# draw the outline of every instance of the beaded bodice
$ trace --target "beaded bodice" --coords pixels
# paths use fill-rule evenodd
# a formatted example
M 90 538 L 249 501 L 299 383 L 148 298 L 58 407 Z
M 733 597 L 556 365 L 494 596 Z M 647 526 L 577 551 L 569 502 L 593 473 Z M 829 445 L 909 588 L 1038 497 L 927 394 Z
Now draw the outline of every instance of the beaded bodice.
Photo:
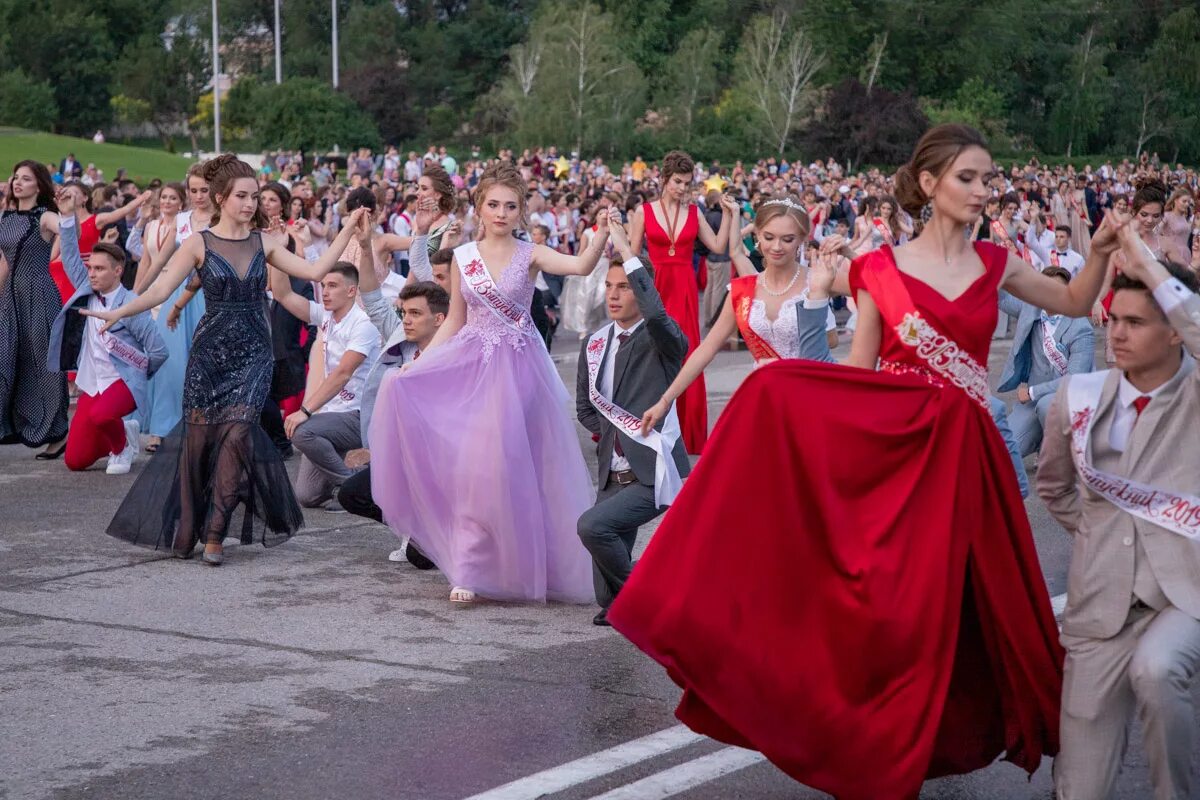
M 508 323 L 498 317 L 463 281 L 460 287 L 467 306 L 467 321 L 459 335 L 478 339 L 483 347 L 485 360 L 489 359 L 496 346 L 503 343 L 515 350 L 522 349 L 534 341 L 531 337 L 516 330 Z M 497 277 L 496 286 L 499 291 L 524 309 L 528 309 L 532 302 L 534 283 L 528 274 L 534 245 L 518 240 L 516 249 L 509 263 Z

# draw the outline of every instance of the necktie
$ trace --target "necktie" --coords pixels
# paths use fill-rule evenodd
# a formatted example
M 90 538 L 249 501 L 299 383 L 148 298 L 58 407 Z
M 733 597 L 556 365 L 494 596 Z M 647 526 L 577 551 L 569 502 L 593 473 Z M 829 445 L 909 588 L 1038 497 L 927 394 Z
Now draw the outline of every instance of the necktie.
M 1151 396 L 1141 396 L 1133 400 L 1133 404 L 1138 418 L 1142 412 L 1151 400 Z
M 624 454 L 619 435 L 618 433 L 614 441 L 614 448 L 617 456 L 624 457 Z M 624 331 L 617 336 L 618 347 L 624 344 L 631 335 L 630 331 Z M 611 388 L 615 392 L 615 386 Z
M 422 351 L 418 348 L 414 353 L 413 360 L 417 360 L 420 356 Z
M 104 295 L 100 295 L 99 298 L 100 301 L 102 306 L 106 307 L 107 304 L 106 299 Z

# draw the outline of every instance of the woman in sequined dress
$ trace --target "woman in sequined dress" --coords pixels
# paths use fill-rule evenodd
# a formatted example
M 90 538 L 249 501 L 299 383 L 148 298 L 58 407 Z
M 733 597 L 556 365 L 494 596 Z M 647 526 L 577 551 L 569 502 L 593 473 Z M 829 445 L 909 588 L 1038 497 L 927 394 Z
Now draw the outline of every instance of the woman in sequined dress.
M 170 548 L 178 558 L 190 558 L 198 541 L 204 542 L 203 562 L 215 566 L 223 562 L 222 542 L 231 530 L 246 545 L 258 535 L 265 546 L 284 541 L 300 527 L 303 519 L 281 457 L 258 422 L 270 388 L 274 364 L 271 336 L 265 311 L 268 264 L 298 278 L 312 281 L 329 270 L 364 219 L 365 212 L 353 214 L 333 244 L 314 265 L 252 229 L 258 205 L 258 186 L 253 168 L 229 154 L 208 161 L 203 171 L 215 205 L 210 229 L 184 240 L 154 284 L 135 301 L 109 312 L 86 312 L 106 321 L 105 329 L 130 316 L 160 304 L 195 271 L 200 276 L 207 306 L 196 330 L 184 378 L 182 431 L 168 436 L 133 485 L 108 528 L 109 534 L 143 546 Z M 241 520 L 233 519 L 240 506 L 243 510 Z

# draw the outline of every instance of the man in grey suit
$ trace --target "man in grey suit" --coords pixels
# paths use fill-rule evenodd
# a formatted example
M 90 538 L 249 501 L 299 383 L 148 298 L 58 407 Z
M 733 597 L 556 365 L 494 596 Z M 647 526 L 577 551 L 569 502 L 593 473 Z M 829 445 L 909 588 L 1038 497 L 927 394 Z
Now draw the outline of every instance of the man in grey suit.
M 83 470 L 107 455 L 107 475 L 128 474 L 139 447 L 140 424 L 136 412 L 147 407 L 148 380 L 168 358 L 167 348 L 149 312 L 125 318 L 110 331 L 100 334 L 104 321 L 78 314 L 81 309 L 117 309 L 138 297 L 120 283 L 126 258 L 122 248 L 103 242 L 96 244 L 86 265 L 80 252 L 75 222 L 73 193 L 63 191 L 59 197 L 62 262 L 75 290 L 53 321 L 47 364 L 50 371 L 78 370 L 76 382 L 81 392 L 68 434 L 65 450 L 66 467 L 74 471 Z
M 1018 451 L 1022 458 L 1036 452 L 1040 446 L 1047 413 L 1060 383 L 1065 375 L 1091 372 L 1094 367 L 1095 348 L 1093 327 L 1088 319 L 1046 315 L 1044 311 L 1001 290 L 1000 295 L 1000 310 L 1017 321 L 1011 350 L 1000 379 L 998 392 L 1017 390 L 1017 402 L 1009 415 L 1009 421 L 1016 437 Z M 1068 284 L 1071 279 L 1069 271 L 1061 267 L 1047 267 L 1042 273 Z
M 593 623 L 607 626 L 606 612 L 632 571 L 632 552 L 639 527 L 663 512 L 655 480 L 659 456 L 636 431 L 636 426 L 618 430 L 612 419 L 612 406 L 637 420 L 660 399 L 682 367 L 689 343 L 678 324 L 667 315 L 650 273 L 632 251 L 618 216 L 610 224 L 610 238 L 624 264 L 613 262 L 606 279 L 606 305 L 611 322 L 584 341 L 579 360 L 576 401 L 578 419 L 598 440 L 598 503 L 582 515 L 578 522 L 578 535 L 593 558 L 596 599 L 601 608 Z M 674 470 L 680 478 L 689 474 L 690 465 L 682 439 L 677 438 L 670 452 Z M 589 346 L 602 356 L 594 367 L 589 364 Z M 660 433 L 673 422 L 673 413 L 658 428 Z M 599 397 L 591 395 L 593 378 Z
M 1191 686 L 1200 664 L 1200 517 L 1200 374 L 1190 353 L 1200 353 L 1200 299 L 1197 278 L 1184 267 L 1156 262 L 1129 225 L 1119 232 L 1127 264 L 1115 281 L 1109 328 L 1117 369 L 1067 377 L 1060 386 L 1048 414 L 1038 478 L 1038 494 L 1074 540 L 1061 638 L 1066 651 L 1060 732 L 1061 749 L 1054 766 L 1057 795 L 1064 800 L 1109 798 L 1127 745 L 1127 728 L 1134 710 L 1141 724 L 1155 797 L 1161 800 L 1191 798 L 1194 715 Z

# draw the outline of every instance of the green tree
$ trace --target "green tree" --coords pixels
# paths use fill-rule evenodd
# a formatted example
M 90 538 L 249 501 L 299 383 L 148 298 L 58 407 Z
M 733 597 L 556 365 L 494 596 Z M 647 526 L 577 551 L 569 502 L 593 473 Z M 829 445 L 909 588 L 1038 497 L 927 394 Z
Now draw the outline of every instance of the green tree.
M 782 156 L 790 138 L 797 125 L 814 104 L 813 80 L 826 59 L 802 28 L 784 11 L 777 9 L 773 16 L 759 15 L 750 21 L 736 58 L 738 77 L 737 88 L 749 97 L 754 111 L 753 121 L 757 126 L 763 143 Z
M 17 69 L 0 74 L 0 125 L 8 125 L 36 130 L 50 130 L 59 116 L 53 88 L 48 83 L 32 80 L 24 71 Z
M 657 92 L 657 106 L 667 112 L 669 119 L 669 129 L 683 136 L 683 144 L 690 144 L 696 115 L 701 106 L 712 102 L 718 89 L 718 70 L 722 57 L 720 36 L 710 28 L 702 27 L 688 32 L 665 64 L 663 72 L 665 77 Z
M 371 118 L 346 95 L 335 91 L 322 81 L 308 78 L 294 78 L 279 84 L 270 83 L 259 86 L 255 89 L 229 98 L 230 114 L 234 119 L 249 120 L 254 141 L 262 148 L 316 151 L 338 146 L 343 149 L 362 147 L 378 148 L 381 143 L 379 132 Z
M 192 140 L 193 151 L 198 150 L 196 132 L 190 121 L 197 114 L 197 103 L 210 81 L 211 65 L 208 40 L 201 38 L 199 18 L 180 18 L 172 27 L 170 36 L 147 34 L 127 47 L 114 67 L 117 89 L 123 99 L 114 109 L 133 110 L 127 100 L 140 101 L 148 111 L 140 121 L 151 123 L 167 150 L 173 149 L 173 135 L 181 125 L 187 129 Z
M 1100 130 L 1110 96 L 1111 79 L 1104 62 L 1110 48 L 1108 44 L 1097 39 L 1097 25 L 1091 25 L 1080 36 L 1064 78 L 1056 87 L 1056 100 L 1051 117 L 1053 129 L 1068 158 L 1077 147 L 1080 152 L 1087 152 L 1089 138 Z

